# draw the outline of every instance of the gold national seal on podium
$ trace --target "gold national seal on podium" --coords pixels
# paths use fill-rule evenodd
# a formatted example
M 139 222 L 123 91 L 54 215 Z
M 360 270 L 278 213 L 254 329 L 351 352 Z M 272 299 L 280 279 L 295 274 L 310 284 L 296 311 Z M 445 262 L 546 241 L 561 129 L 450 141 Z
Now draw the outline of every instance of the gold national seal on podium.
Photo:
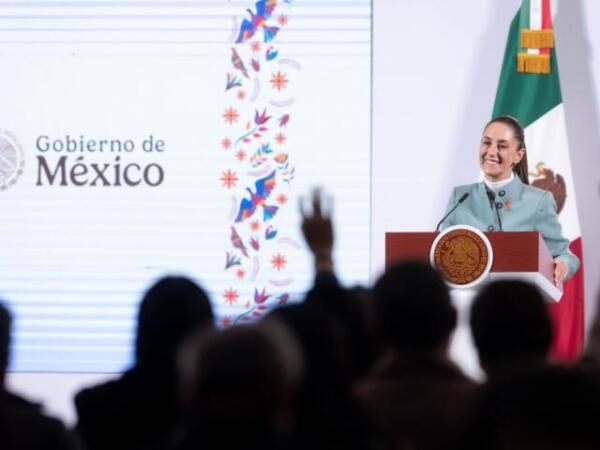
M 474 227 L 463 225 L 458 225 L 446 229 L 436 237 L 431 248 L 430 255 L 431 263 L 440 273 L 452 287 L 461 288 L 470 288 L 482 281 L 490 271 L 493 257 L 491 244 L 485 235 Z

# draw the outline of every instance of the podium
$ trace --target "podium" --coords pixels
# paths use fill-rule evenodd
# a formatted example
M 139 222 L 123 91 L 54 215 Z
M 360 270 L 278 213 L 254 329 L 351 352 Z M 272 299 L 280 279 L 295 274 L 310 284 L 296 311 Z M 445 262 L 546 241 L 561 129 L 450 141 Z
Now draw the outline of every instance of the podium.
M 493 252 L 493 260 L 491 270 L 488 278 L 490 282 L 499 279 L 519 279 L 536 285 L 548 302 L 558 302 L 562 296 L 562 291 L 554 283 L 554 260 L 539 232 L 485 232 L 485 236 L 489 239 Z M 403 260 L 418 260 L 430 262 L 430 249 L 438 233 L 434 232 L 387 232 L 385 238 L 385 263 L 387 267 L 395 262 Z
M 484 375 L 480 366 L 470 331 L 469 317 L 471 305 L 478 287 L 490 281 L 501 279 L 519 279 L 533 284 L 538 287 L 547 302 L 559 302 L 563 291 L 554 285 L 554 260 L 539 232 L 486 232 L 485 235 L 491 243 L 493 256 L 491 269 L 485 280 L 472 289 L 451 289 L 451 299 L 457 311 L 457 325 L 450 342 L 449 356 L 467 375 L 476 380 L 482 380 Z M 387 269 L 391 264 L 404 260 L 415 260 L 429 263 L 431 247 L 439 233 L 435 232 L 388 232 L 385 236 L 385 263 Z

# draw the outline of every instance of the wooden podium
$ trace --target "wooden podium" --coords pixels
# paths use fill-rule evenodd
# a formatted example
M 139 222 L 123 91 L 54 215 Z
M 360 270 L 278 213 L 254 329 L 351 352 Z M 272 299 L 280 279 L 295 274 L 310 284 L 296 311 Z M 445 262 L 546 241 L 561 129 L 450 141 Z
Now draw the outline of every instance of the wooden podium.
M 537 286 L 548 302 L 558 302 L 562 296 L 562 290 L 556 287 L 554 283 L 554 265 L 553 258 L 540 234 L 536 232 L 486 232 L 485 234 L 491 243 L 493 254 L 493 260 L 489 277 L 490 281 L 503 278 L 520 279 L 531 283 Z M 385 259 L 386 267 L 395 262 L 403 260 L 420 260 L 430 262 L 430 251 L 434 240 L 439 233 L 435 232 L 387 232 L 385 238 Z

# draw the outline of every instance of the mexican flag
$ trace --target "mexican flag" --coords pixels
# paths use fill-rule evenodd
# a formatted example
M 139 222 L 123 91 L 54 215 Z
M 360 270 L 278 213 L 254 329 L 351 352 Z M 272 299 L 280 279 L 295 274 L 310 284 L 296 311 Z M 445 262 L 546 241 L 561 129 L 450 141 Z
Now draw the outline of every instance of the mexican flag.
M 555 334 L 552 352 L 556 359 L 566 361 L 574 360 L 582 350 L 584 335 L 584 297 L 582 244 L 564 114 L 550 7 L 550 0 L 523 0 L 519 11 L 511 24 L 492 117 L 500 115 L 510 115 L 516 117 L 524 127 L 530 178 L 530 183 L 534 186 L 549 190 L 553 193 L 564 235 L 571 241 L 570 248 L 580 259 L 582 264 L 579 270 L 569 281 L 565 282 L 563 296 L 559 303 L 550 305 L 550 311 L 554 322 Z

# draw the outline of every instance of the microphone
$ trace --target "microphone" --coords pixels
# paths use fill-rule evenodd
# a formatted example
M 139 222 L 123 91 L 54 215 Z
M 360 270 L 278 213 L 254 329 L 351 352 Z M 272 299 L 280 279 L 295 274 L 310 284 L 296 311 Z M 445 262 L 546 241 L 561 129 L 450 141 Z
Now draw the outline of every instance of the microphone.
M 498 208 L 497 208 L 495 199 L 496 195 L 494 191 L 490 189 L 489 189 L 486 184 L 486 192 L 488 199 L 489 199 L 491 208 L 495 210 L 498 221 L 499 227 L 499 231 L 503 231 L 503 229 L 501 219 Z
M 443 217 L 437 225 L 435 231 L 438 232 L 441 225 L 458 207 L 461 204 L 469 197 L 469 193 L 465 192 L 459 199 L 455 206 Z

